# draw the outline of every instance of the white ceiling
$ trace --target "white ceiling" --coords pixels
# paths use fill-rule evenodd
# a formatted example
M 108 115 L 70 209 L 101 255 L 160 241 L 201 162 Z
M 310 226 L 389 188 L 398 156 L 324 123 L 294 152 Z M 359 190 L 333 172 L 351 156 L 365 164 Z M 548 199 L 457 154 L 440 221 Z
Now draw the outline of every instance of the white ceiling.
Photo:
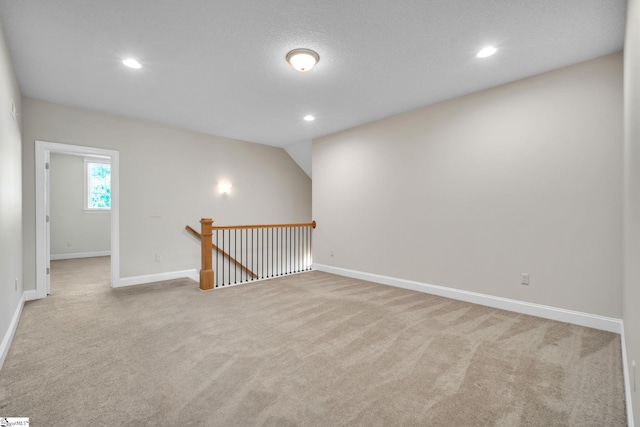
M 171 126 L 275 146 L 287 146 L 412 109 L 621 50 L 623 46 L 626 0 L 134 0 L 0 0 L 0 16 L 23 96 L 163 123 Z M 316 50 L 322 59 L 308 74 L 294 71 L 285 61 L 286 52 L 299 46 Z M 489 44 L 500 48 L 495 57 L 476 59 L 475 52 Z M 133 55 L 145 66 L 140 70 L 127 69 L 119 61 Z M 306 122 L 301 118 L 308 113 L 316 116 L 316 122 Z

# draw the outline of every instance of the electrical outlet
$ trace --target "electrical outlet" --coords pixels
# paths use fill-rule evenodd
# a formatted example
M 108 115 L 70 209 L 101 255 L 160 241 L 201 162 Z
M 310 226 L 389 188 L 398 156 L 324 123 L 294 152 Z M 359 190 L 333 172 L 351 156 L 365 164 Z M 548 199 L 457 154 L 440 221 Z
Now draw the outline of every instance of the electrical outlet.
M 528 285 L 530 284 L 529 279 L 529 274 L 527 273 L 521 273 L 521 284 L 524 285 Z
M 71 247 L 72 245 L 73 244 L 69 241 L 66 242 L 67 247 Z
M 334 257 L 334 249 L 331 249 L 330 252 L 330 256 L 333 257 Z
M 161 262 L 162 260 L 162 256 L 160 254 L 156 254 L 155 257 L 155 261 L 157 262 Z

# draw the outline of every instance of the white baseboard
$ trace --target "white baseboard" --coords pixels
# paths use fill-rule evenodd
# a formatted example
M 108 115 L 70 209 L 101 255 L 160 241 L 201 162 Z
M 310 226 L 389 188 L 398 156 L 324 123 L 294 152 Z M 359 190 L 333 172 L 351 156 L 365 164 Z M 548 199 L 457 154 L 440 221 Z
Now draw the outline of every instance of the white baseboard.
M 621 319 L 613 318 L 581 312 L 510 299 L 457 289 L 386 276 L 352 270 L 319 264 L 314 264 L 313 269 L 344 276 L 402 288 L 477 304 L 539 317 L 622 334 L 623 324 Z
M 36 290 L 26 290 L 28 291 L 24 291 L 23 294 L 26 303 L 27 300 L 28 301 L 39 299 L 38 298 Z
M 189 269 L 191 270 L 186 270 L 145 275 L 121 278 L 111 286 L 115 288 L 138 285 L 142 284 L 184 278 L 189 278 L 196 281 L 199 281 L 199 275 L 196 269 Z
M 108 251 L 100 251 L 96 252 L 86 252 L 78 253 L 56 254 L 50 254 L 50 260 L 60 260 L 69 259 L 84 258 L 97 257 L 110 256 L 112 252 Z
M 5 334 L 0 345 L 0 369 L 1 369 L 8 353 L 10 347 L 17 328 L 21 313 L 24 305 L 25 299 L 24 292 L 20 299 L 16 308 L 10 324 L 8 329 Z
M 294 272 L 288 273 L 280 276 L 259 278 L 253 280 L 235 283 L 232 283 L 210 289 L 211 290 L 220 290 L 234 287 L 239 286 L 256 284 L 261 282 L 265 282 L 271 280 L 288 276 L 303 274 L 308 272 L 312 270 L 305 270 L 307 271 Z M 199 281 L 199 275 L 193 280 Z M 208 292 L 208 290 L 204 292 Z
M 624 325 L 622 325 L 621 336 L 621 343 L 622 359 L 624 379 L 625 391 L 626 404 L 627 416 L 627 427 L 634 427 L 633 410 L 632 391 L 631 387 L 630 370 L 632 368 L 628 363 L 626 348 L 626 344 L 625 335 Z

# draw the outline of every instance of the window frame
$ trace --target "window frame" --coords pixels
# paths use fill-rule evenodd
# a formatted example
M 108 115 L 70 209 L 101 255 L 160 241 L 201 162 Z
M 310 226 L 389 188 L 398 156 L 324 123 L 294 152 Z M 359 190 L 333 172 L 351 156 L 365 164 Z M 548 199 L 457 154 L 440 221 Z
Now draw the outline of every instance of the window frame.
M 96 157 L 91 157 L 85 156 L 84 159 L 84 200 L 84 204 L 83 209 L 85 213 L 111 213 L 111 207 L 99 208 L 89 206 L 90 197 L 89 196 L 89 184 L 90 180 L 89 171 L 89 164 L 107 164 L 111 165 L 111 161 L 110 158 Z

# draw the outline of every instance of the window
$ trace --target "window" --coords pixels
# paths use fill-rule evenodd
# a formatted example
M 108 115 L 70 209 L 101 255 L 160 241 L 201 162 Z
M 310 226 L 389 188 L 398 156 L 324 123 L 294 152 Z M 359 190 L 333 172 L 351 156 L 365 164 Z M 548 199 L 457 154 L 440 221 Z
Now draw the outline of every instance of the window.
M 109 159 L 97 158 L 84 158 L 85 180 L 85 210 L 90 211 L 110 211 L 111 205 L 111 167 Z

